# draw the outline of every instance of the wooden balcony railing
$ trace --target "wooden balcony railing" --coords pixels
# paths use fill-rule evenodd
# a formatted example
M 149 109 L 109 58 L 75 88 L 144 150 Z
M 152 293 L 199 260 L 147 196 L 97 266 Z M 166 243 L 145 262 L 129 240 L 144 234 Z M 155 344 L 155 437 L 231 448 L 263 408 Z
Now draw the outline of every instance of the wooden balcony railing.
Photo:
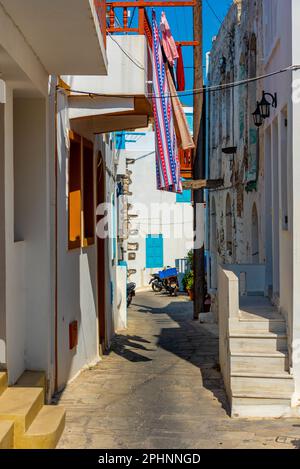
M 107 11 L 107 17 L 108 21 L 107 30 L 110 33 L 135 33 L 141 35 L 145 35 L 148 41 L 149 46 L 152 47 L 152 34 L 151 27 L 145 7 L 143 6 L 144 2 L 135 1 L 137 2 L 110 2 L 106 3 Z M 138 8 L 138 18 L 137 25 L 132 26 L 132 17 L 130 16 L 133 12 L 132 8 Z M 121 10 L 122 14 L 117 16 L 116 9 Z

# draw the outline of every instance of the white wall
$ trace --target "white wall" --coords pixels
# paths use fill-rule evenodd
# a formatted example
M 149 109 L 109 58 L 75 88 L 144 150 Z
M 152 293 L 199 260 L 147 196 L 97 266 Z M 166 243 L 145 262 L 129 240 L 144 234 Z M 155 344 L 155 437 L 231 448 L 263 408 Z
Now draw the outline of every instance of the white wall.
M 1 223 L 0 226 L 0 366 L 6 367 L 6 325 L 5 302 L 5 289 L 6 285 L 5 264 L 5 223 Z M 5 132 L 5 109 L 4 104 L 0 101 L 0 216 L 1 220 L 5 220 L 5 188 L 4 184 L 5 178 L 5 142 L 4 138 Z
M 38 369 L 49 371 L 49 355 L 50 291 L 49 287 L 50 271 L 50 258 L 47 209 L 49 202 L 46 166 L 48 157 L 46 132 L 47 112 L 46 101 L 42 98 L 25 99 L 13 97 L 13 90 L 7 85 L 6 90 L 6 102 L 3 106 L 4 152 L 1 157 L 4 162 L 3 207 L 5 211 L 2 218 L 5 229 L 5 264 L 4 268 L 5 280 L 2 284 L 6 293 L 1 292 L 2 302 L 5 306 L 6 326 L 6 355 L 9 383 L 15 383 L 25 369 Z
M 148 53 L 147 38 L 143 35 L 118 35 L 113 38 L 107 37 L 108 72 L 107 76 L 62 76 L 62 79 L 74 90 L 94 92 L 95 93 L 118 95 L 145 95 L 147 87 L 146 83 L 148 74 Z M 126 50 L 127 56 L 122 50 Z
M 68 250 L 68 180 L 69 142 L 68 131 L 70 127 L 69 123 L 67 97 L 62 93 L 58 93 L 58 387 L 60 388 L 79 372 L 82 367 L 98 360 L 97 300 L 96 279 L 97 270 L 96 259 L 96 248 L 95 244 L 86 248 L 72 250 Z M 78 320 L 78 347 L 69 351 L 69 323 Z
M 292 134 L 292 140 L 291 149 L 293 157 L 291 169 L 289 173 L 293 177 L 288 180 L 292 180 L 293 193 L 293 197 L 291 205 L 293 238 L 293 247 L 292 251 L 293 255 L 293 297 L 292 301 L 293 307 L 293 366 L 295 378 L 295 403 L 300 404 L 300 359 L 299 355 L 300 335 L 300 293 L 298 285 L 300 274 L 300 256 L 299 252 L 300 240 L 300 217 L 299 213 L 300 193 L 300 188 L 299 184 L 300 178 L 300 161 L 299 157 L 300 139 L 299 126 L 300 128 L 300 106 L 299 99 L 293 101 L 292 121 L 293 119 Z M 292 0 L 292 64 L 300 64 L 300 51 L 298 46 L 300 35 L 299 27 L 300 15 L 300 3 L 296 0 Z M 292 78 L 296 80 L 299 88 L 299 72 L 294 72 Z
M 269 146 L 265 155 L 267 168 L 273 168 L 272 178 L 266 186 L 266 200 L 267 202 L 269 188 L 273 186 L 273 194 L 276 198 L 273 202 L 272 218 L 273 216 L 272 232 L 267 228 L 266 247 L 272 245 L 273 238 L 273 279 L 279 286 L 279 308 L 286 318 L 288 333 L 288 337 L 291 367 L 296 371 L 297 365 L 293 357 L 293 341 L 300 339 L 300 329 L 297 333 L 297 315 L 295 296 L 298 289 L 293 287 L 300 272 L 297 272 L 295 261 L 296 251 L 297 221 L 299 217 L 297 211 L 297 194 L 299 183 L 297 178 L 298 144 L 297 140 L 300 117 L 298 104 L 292 102 L 292 74 L 289 72 L 264 79 L 264 89 L 271 93 L 277 93 L 278 99 L 278 105 L 276 109 L 271 109 L 270 119 L 266 120 L 264 130 L 267 142 L 271 139 L 273 145 Z M 284 2 L 276 0 L 276 4 L 265 2 L 264 19 L 266 40 L 265 59 L 265 72 L 269 73 L 298 63 L 300 58 L 297 54 L 297 46 L 299 39 L 299 32 L 298 27 L 300 15 L 295 9 L 296 3 L 291 0 Z M 286 164 L 287 182 L 288 226 L 283 226 L 282 220 L 284 215 L 281 194 L 283 187 L 284 170 L 281 164 Z M 282 145 L 285 122 L 285 110 L 287 115 L 287 146 L 285 151 Z M 296 388 L 300 393 L 300 367 L 296 373 Z M 270 8 L 272 8 L 272 26 L 270 30 Z M 299 79 L 299 74 L 295 73 L 294 79 Z M 278 169 L 276 173 L 276 162 L 278 157 Z
M 157 190 L 156 185 L 155 147 L 154 132 L 141 130 L 134 135 L 128 134 L 128 140 L 134 141 L 126 143 L 126 149 L 120 151 L 120 159 L 133 158 L 136 162 L 127 168 L 134 173 L 131 175 L 132 183 L 129 187 L 133 195 L 128 197 L 128 203 L 134 207 L 128 213 L 138 213 L 138 218 L 131 218 L 129 230 L 139 229 L 139 235 L 129 237 L 128 243 L 137 242 L 139 246 L 135 260 L 128 260 L 128 269 L 136 269 L 137 273 L 131 276 L 129 280 L 136 283 L 138 288 L 149 284 L 150 274 L 161 269 L 146 269 L 146 234 L 163 234 L 164 266 L 170 265 L 174 268 L 176 259 L 186 258 L 188 251 L 193 247 L 193 209 L 191 203 L 176 203 L 176 194 Z M 146 135 L 138 135 L 144 131 Z
M 16 245 L 14 242 L 14 126 L 13 103 L 13 91 L 7 86 L 6 93 L 5 116 L 5 226 L 5 235 L 6 241 L 5 245 L 6 265 L 6 300 L 5 304 L 6 316 L 7 360 L 8 374 L 9 383 L 13 384 L 25 369 L 26 337 L 26 312 L 25 279 L 24 250 L 25 248 L 23 243 Z
M 62 387 L 84 367 L 96 363 L 99 359 L 98 298 L 97 275 L 97 250 L 96 237 L 94 244 L 88 247 L 68 250 L 68 182 L 69 142 L 68 131 L 71 126 L 69 118 L 68 100 L 64 93 L 58 93 L 58 158 L 59 162 L 58 175 L 58 330 L 58 388 Z M 117 316 L 116 308 L 118 304 L 116 270 L 117 265 L 116 250 L 114 258 L 111 238 L 105 240 L 105 296 L 106 332 L 108 347 L 115 331 Z M 96 211 L 96 164 L 98 151 L 100 150 L 105 160 L 105 199 L 107 203 L 111 202 L 112 196 L 116 190 L 114 175 L 115 171 L 114 148 L 109 134 L 94 136 L 87 131 L 88 126 L 81 127 L 78 123 L 76 127 L 76 132 L 85 137 L 94 141 L 94 159 L 95 177 L 94 181 L 95 195 L 95 213 Z M 69 350 L 69 323 L 78 320 L 78 346 L 72 350 Z M 112 219 L 108 217 L 110 224 Z

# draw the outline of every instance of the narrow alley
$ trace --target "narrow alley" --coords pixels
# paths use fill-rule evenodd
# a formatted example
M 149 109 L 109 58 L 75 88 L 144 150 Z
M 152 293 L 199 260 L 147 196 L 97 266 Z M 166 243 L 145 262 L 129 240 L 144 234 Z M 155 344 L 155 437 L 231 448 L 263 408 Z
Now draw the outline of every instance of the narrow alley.
M 81 373 L 56 400 L 67 409 L 66 429 L 57 448 L 63 449 L 76 448 L 108 448 L 115 449 L 140 448 L 144 449 L 155 448 L 270 448 L 287 449 L 300 447 L 300 420 L 262 420 L 230 419 L 227 413 L 227 402 L 218 363 L 218 341 L 216 324 L 200 323 L 192 320 L 192 303 L 184 296 L 175 297 L 149 292 L 138 293 L 132 306 L 129 310 L 129 326 L 127 331 L 116 335 L 110 353 L 96 366 Z

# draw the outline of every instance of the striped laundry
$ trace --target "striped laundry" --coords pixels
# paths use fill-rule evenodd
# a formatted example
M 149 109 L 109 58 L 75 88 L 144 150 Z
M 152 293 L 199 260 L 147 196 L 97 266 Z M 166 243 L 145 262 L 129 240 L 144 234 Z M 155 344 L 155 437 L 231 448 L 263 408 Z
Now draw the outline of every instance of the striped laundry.
M 152 50 L 153 76 L 153 99 L 152 97 L 155 126 L 156 144 L 156 164 L 157 186 L 158 190 L 163 190 L 182 193 L 182 186 L 180 174 L 180 166 L 178 154 L 178 148 L 174 124 L 172 104 L 166 72 L 161 49 L 160 38 L 154 10 L 152 16 L 153 47 Z

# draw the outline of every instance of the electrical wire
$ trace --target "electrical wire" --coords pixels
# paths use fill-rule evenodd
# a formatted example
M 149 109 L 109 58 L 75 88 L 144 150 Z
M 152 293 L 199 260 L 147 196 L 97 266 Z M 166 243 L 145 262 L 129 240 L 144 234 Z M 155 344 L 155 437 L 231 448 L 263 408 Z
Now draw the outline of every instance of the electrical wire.
M 255 82 L 274 76 L 287 72 L 300 70 L 300 65 L 292 65 L 290 66 L 270 73 L 247 79 L 239 81 L 218 85 L 214 85 L 201 88 L 188 90 L 185 92 L 181 92 L 175 95 L 171 95 L 170 93 L 163 95 L 148 94 L 147 97 L 152 98 L 161 99 L 165 97 L 178 97 L 192 96 L 200 94 L 215 92 L 233 88 Z M 92 98 L 95 97 L 114 97 L 127 99 L 133 97 L 132 95 L 114 94 L 100 93 L 96 93 L 89 91 L 76 90 L 69 88 L 68 91 L 73 93 L 78 94 L 86 95 Z M 57 89 L 65 90 L 65 89 L 57 85 Z M 135 99 L 139 99 L 138 95 Z
M 136 7 L 134 7 L 132 11 L 132 15 L 130 20 L 129 27 L 130 28 L 132 24 L 134 17 L 136 9 Z
M 220 24 L 222 25 L 223 22 L 222 21 L 210 3 L 209 0 L 205 0 L 208 7 L 211 11 Z
M 205 0 L 208 7 L 213 14 L 214 16 L 220 24 L 220 25 L 224 27 L 224 28 L 231 37 L 233 36 L 233 33 L 227 29 L 223 23 L 223 22 L 214 9 L 210 3 L 209 0 Z
M 143 64 L 138 63 L 135 58 L 132 57 L 119 43 L 113 36 L 110 32 L 107 32 L 107 33 L 109 36 L 116 44 L 124 54 L 125 55 L 126 55 L 129 60 L 140 69 L 144 71 L 146 69 L 141 65 Z

